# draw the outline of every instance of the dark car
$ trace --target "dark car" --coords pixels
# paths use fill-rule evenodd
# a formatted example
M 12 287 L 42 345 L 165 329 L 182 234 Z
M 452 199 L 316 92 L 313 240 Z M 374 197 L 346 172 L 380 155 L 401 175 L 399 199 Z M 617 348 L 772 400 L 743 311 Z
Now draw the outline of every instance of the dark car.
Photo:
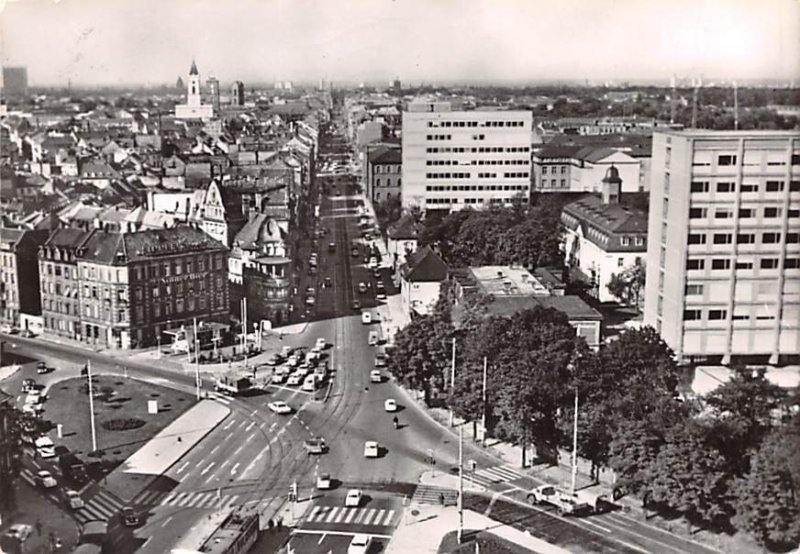
M 54 368 L 50 367 L 47 366 L 45 362 L 41 361 L 37 363 L 37 374 L 45 374 L 50 372 L 54 370 Z
M 128 527 L 133 527 L 139 525 L 139 516 L 133 508 L 129 507 L 123 507 L 122 512 L 121 510 L 120 518 L 123 524 Z

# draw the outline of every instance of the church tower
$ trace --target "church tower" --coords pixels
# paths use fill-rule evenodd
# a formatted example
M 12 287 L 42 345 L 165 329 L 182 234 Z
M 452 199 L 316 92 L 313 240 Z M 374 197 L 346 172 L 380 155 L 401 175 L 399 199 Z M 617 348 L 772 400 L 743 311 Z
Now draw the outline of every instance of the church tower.
M 194 59 L 189 72 L 187 90 L 187 106 L 200 106 L 201 102 L 201 83 L 199 73 Z

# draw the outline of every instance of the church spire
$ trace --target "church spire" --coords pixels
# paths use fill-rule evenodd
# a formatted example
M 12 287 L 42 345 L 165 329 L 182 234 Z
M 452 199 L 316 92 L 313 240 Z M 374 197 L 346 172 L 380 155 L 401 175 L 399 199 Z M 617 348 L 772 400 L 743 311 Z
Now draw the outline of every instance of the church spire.
M 199 73 L 194 59 L 193 59 L 189 74 L 190 75 L 198 75 Z

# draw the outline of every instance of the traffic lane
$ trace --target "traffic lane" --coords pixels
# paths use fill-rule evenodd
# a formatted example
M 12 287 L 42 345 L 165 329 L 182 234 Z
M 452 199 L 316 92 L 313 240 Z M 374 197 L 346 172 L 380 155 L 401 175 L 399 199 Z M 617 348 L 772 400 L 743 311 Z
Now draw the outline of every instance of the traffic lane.
M 288 544 L 291 548 L 293 552 L 313 554 L 346 554 L 350 544 L 354 535 L 350 533 L 334 533 L 323 531 L 311 531 L 295 530 Z M 385 551 L 388 539 L 380 537 L 372 537 L 369 549 L 367 554 L 378 554 Z

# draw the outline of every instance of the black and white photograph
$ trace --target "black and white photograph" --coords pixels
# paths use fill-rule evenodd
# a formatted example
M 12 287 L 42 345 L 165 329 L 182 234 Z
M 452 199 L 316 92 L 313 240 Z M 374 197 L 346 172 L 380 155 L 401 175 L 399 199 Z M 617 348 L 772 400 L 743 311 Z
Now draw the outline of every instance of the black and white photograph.
M 0 554 L 800 554 L 800 0 L 0 0 Z

